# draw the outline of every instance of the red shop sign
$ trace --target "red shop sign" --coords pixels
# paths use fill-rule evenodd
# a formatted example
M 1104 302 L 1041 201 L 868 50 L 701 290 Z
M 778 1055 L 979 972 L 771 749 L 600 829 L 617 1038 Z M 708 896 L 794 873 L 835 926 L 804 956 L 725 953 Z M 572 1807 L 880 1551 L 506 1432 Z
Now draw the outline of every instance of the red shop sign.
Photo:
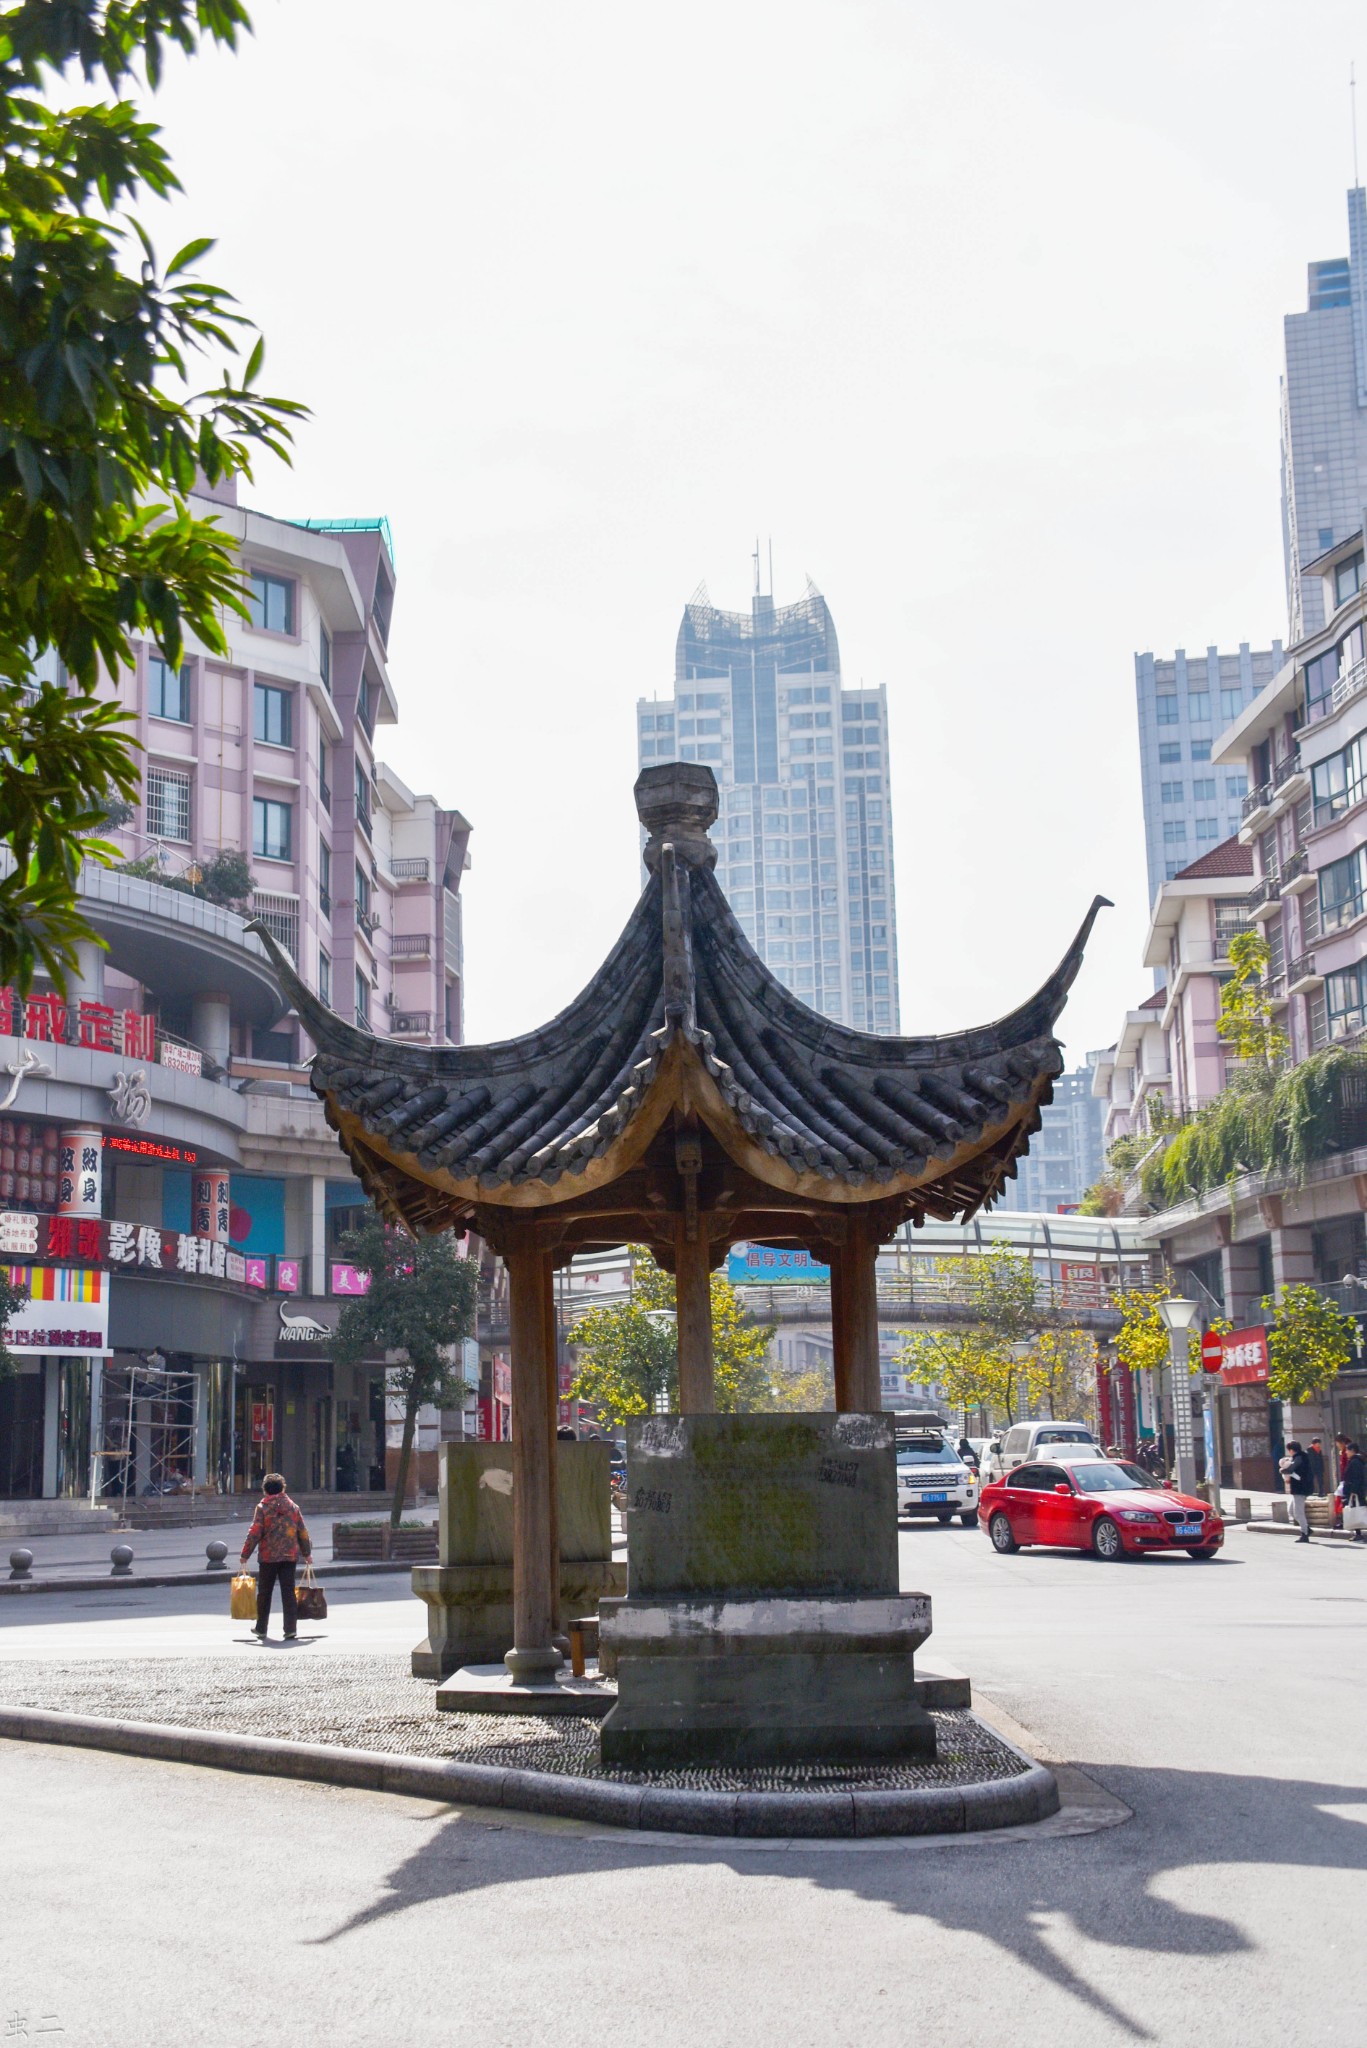
M 1221 1371 L 1222 1382 L 1227 1385 L 1265 1383 L 1269 1376 L 1269 1357 L 1266 1329 L 1263 1325 L 1229 1332 L 1223 1339 L 1224 1361 Z

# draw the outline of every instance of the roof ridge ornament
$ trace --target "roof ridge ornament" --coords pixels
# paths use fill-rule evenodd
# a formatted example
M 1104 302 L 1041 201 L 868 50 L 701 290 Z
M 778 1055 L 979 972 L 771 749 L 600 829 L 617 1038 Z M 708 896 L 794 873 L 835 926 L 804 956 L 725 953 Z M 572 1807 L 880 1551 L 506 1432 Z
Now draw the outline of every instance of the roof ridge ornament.
M 659 870 L 662 887 L 662 929 L 664 1012 L 667 1024 L 681 1026 L 686 1037 L 696 1038 L 696 996 L 692 936 L 691 880 L 687 864 L 680 859 L 673 841 L 661 845 Z
M 716 850 L 708 834 L 719 813 L 719 801 L 716 781 L 711 768 L 701 763 L 671 762 L 643 769 L 633 785 L 638 816 L 649 836 L 642 854 L 649 873 L 659 873 L 665 843 L 672 845 L 676 859 L 686 868 L 697 866 L 710 870 L 716 866 Z

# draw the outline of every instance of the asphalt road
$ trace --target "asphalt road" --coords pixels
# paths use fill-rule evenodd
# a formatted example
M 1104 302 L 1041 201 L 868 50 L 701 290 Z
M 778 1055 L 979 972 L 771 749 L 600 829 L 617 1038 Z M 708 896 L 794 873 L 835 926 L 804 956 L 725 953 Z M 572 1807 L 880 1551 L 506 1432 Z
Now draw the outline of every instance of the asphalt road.
M 1220 1563 L 1152 1559 L 1112 1567 L 1064 1554 L 996 1559 L 978 1534 L 927 1526 L 903 1538 L 904 1585 L 935 1596 L 935 1647 L 1030 1730 L 1047 1757 L 1076 1762 L 1135 1812 L 1125 1825 L 1071 1838 L 766 1849 L 637 1841 L 505 1816 L 500 1825 L 407 1801 L 69 1751 L 0 1744 L 6 1910 L 0 1917 L 0 2021 L 66 2044 L 242 2044 L 277 2036 L 297 2048 L 464 2042 L 484 2048 L 648 2042 L 651 2048 L 994 2042 L 1013 2048 L 1143 2042 L 1238 2048 L 1358 2039 L 1367 1995 L 1362 1927 L 1367 1920 L 1367 1550 L 1235 1531 Z M 202 1640 L 216 1618 L 199 1590 L 137 1597 L 153 1609 L 101 1623 L 141 1653 L 140 1631 Z M 416 1634 L 401 1583 L 376 1581 L 334 1612 L 333 1626 L 378 1647 Z M 67 1651 L 79 1617 L 58 1600 L 2 1603 L 0 1649 Z

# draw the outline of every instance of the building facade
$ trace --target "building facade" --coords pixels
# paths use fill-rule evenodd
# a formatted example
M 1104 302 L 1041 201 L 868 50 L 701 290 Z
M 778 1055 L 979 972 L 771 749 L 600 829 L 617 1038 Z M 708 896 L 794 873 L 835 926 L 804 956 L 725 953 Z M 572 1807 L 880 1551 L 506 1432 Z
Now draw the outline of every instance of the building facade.
M 1162 883 L 1238 830 L 1246 784 L 1237 766 L 1216 767 L 1211 759 L 1215 740 L 1283 666 L 1283 644 L 1278 640 L 1267 650 L 1253 650 L 1244 642 L 1235 654 L 1222 654 L 1213 646 L 1197 657 L 1179 649 L 1170 661 L 1147 652 L 1134 656 L 1149 905 L 1153 902 Z
M 854 1028 L 895 1035 L 900 1025 L 886 690 L 843 686 L 835 626 L 825 599 L 810 581 L 803 600 L 781 608 L 757 592 L 749 614 L 716 610 L 701 592 L 685 609 L 677 640 L 673 698 L 641 698 L 637 707 L 638 760 L 642 766 L 672 759 L 709 763 L 721 791 L 717 873 L 750 942 L 778 978 L 813 1009 Z
M 1076 1207 L 1086 1190 L 1099 1178 L 1103 1165 L 1103 1106 L 1093 1092 L 1094 1065 L 1103 1055 L 1091 1054 L 1087 1066 L 1059 1076 L 1053 1085 L 1053 1100 L 1041 1110 L 1041 1127 L 1014 1180 L 1008 1183 L 998 1206 L 1006 1210 L 1056 1214 Z
M 1307 310 L 1286 316 L 1284 324 L 1284 366 L 1281 387 L 1281 479 L 1284 552 L 1291 639 L 1299 640 L 1324 626 L 1323 582 L 1310 566 L 1360 526 L 1363 503 L 1367 501 L 1367 192 L 1359 185 L 1348 192 L 1348 255 L 1309 264 Z
M 64 995 L 39 983 L 27 1000 L 0 989 L 0 1255 L 31 1304 L 8 1332 L 21 1371 L 0 1385 L 0 1499 L 51 1497 L 97 1503 L 175 1491 L 250 1491 L 275 1463 L 300 1491 L 368 1492 L 387 1483 L 385 1360 L 342 1368 L 329 1353 L 341 1306 L 366 1284 L 345 1258 L 344 1234 L 369 1209 L 302 1070 L 311 1048 L 245 918 L 255 915 L 288 950 L 314 993 L 372 1031 L 424 1044 L 460 1039 L 462 1000 L 460 891 L 470 827 L 460 814 L 410 790 L 376 756 L 375 731 L 398 713 L 385 655 L 396 579 L 383 521 L 301 526 L 216 501 L 215 509 L 240 549 L 251 619 L 228 619 L 225 656 L 191 645 L 175 670 L 148 644 L 107 690 L 130 711 L 144 769 L 138 805 L 111 830 L 127 857 L 123 870 L 84 870 L 83 908 L 105 946 L 87 945 Z M 231 907 L 196 895 L 223 854 L 245 857 L 247 898 Z

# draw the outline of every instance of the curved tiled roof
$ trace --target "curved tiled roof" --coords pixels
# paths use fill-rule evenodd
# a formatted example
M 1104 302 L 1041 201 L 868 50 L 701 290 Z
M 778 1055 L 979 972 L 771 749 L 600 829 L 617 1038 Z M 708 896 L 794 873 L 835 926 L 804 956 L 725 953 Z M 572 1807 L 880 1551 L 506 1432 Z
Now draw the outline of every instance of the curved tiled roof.
M 1026 1147 L 1063 1061 L 1053 1033 L 1102 898 L 1096 899 L 1061 964 L 1029 1001 L 994 1024 L 935 1037 L 893 1038 L 849 1030 L 817 1014 L 784 988 L 752 949 L 710 869 L 712 850 L 705 832 L 717 802 L 708 770 L 711 811 L 669 812 L 672 839 L 653 838 L 645 854 L 654 871 L 617 944 L 583 992 L 550 1023 L 525 1037 L 484 1046 L 418 1047 L 374 1036 L 345 1023 L 310 994 L 266 931 L 256 926 L 314 1043 L 312 1082 L 360 1177 L 385 1208 L 421 1225 L 460 1202 L 555 1201 L 574 1196 L 595 1164 L 651 1122 L 662 1070 L 671 1057 L 692 1067 L 703 1120 L 728 1126 L 760 1178 L 840 1202 L 900 1194 L 935 1183 L 935 1213 L 967 1213 L 994 1195 Z

